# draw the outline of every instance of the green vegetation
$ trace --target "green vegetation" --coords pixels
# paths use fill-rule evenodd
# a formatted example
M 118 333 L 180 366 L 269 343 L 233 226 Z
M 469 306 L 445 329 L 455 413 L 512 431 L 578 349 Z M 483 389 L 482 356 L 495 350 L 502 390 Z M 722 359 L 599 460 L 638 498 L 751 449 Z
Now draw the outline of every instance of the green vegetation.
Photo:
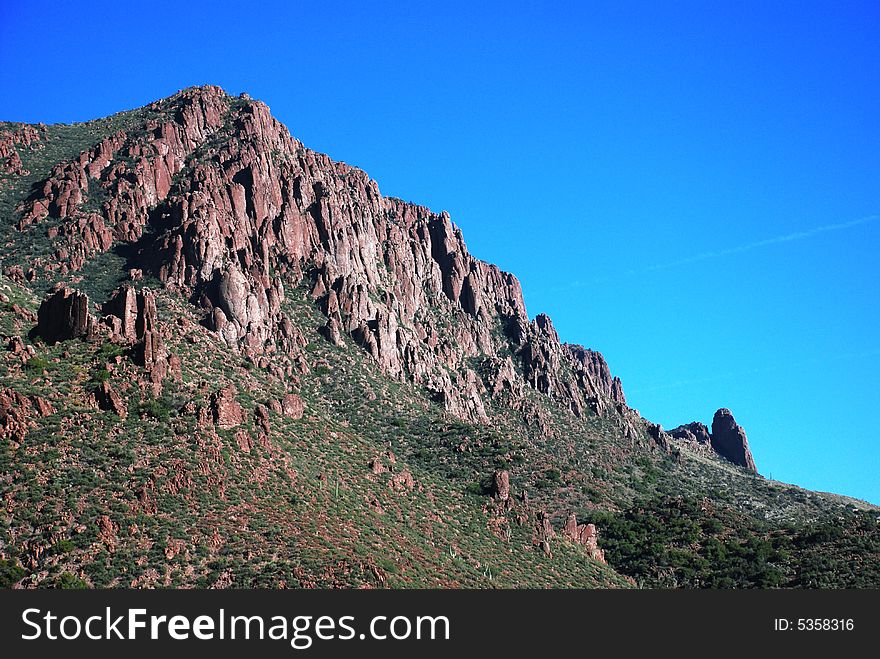
M 49 368 L 49 362 L 45 358 L 38 356 L 34 356 L 29 359 L 26 364 L 26 368 L 31 371 L 41 372 Z
M 741 514 L 728 507 L 716 507 L 707 499 L 700 500 L 678 496 L 659 496 L 621 513 L 594 513 L 589 517 L 602 531 L 601 541 L 610 564 L 645 587 L 686 588 L 872 587 L 880 578 L 880 567 L 876 559 L 880 552 L 880 539 L 876 515 L 863 512 L 851 512 L 842 519 L 804 526 L 787 525 L 780 528 Z
M 9 588 L 23 577 L 25 576 L 26 572 L 23 568 L 18 565 L 13 561 L 0 559 L 0 588 Z
M 63 572 L 57 579 L 55 584 L 58 589 L 85 589 L 89 588 L 89 584 L 84 580 L 75 576 L 69 572 Z

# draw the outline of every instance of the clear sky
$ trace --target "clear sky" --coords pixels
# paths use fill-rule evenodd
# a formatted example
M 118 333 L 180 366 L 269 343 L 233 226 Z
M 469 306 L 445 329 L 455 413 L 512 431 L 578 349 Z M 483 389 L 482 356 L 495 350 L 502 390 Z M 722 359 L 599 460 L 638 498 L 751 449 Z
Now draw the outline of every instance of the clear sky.
M 190 85 L 210 83 L 263 99 L 305 144 L 367 170 L 384 192 L 452 213 L 474 254 L 520 276 L 530 314 L 549 312 L 563 338 L 601 350 L 624 385 L 630 404 L 667 428 L 697 419 L 709 424 L 716 407 L 728 406 L 747 431 L 760 472 L 773 478 L 880 502 L 880 275 L 880 2 L 514 2 L 239 2 L 57 3 L 2 0 L 0 15 L 0 119 L 49 122 L 86 120 L 141 105 Z

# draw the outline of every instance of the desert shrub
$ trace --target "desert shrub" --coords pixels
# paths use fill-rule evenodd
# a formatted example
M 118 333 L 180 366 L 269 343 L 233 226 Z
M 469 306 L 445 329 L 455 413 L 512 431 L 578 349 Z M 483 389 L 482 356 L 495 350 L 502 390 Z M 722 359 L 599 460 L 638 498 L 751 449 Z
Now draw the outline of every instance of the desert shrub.
M 27 361 L 26 366 L 27 370 L 39 372 L 48 369 L 49 365 L 48 360 L 42 357 L 37 355 L 32 357 Z
M 143 402 L 139 405 L 138 410 L 141 417 L 150 417 L 162 422 L 167 422 L 170 418 L 173 407 L 169 399 L 161 397 L 159 398 L 153 398 Z
M 85 589 L 89 588 L 89 584 L 85 581 L 69 572 L 63 572 L 56 580 L 55 584 L 58 589 Z
M 100 383 L 108 381 L 111 377 L 111 373 L 105 368 L 101 368 L 94 373 L 92 377 L 93 382 Z
M 24 577 L 26 573 L 24 569 L 15 562 L 10 560 L 0 560 L 0 588 L 11 588 L 13 585 Z

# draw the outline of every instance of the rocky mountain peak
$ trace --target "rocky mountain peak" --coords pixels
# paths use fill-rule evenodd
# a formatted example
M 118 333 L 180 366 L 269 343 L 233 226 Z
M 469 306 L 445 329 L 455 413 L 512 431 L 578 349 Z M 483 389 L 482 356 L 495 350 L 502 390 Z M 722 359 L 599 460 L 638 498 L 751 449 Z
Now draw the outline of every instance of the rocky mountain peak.
M 20 229 L 51 218 L 55 252 L 37 267 L 63 275 L 77 271 L 92 257 L 126 243 L 134 254 L 131 266 L 152 274 L 167 288 L 195 302 L 221 342 L 254 357 L 270 353 L 301 371 L 302 330 L 287 315 L 285 285 L 307 280 L 313 298 L 328 320 L 321 333 L 336 345 L 348 337 L 373 357 L 385 374 L 423 384 L 454 415 L 473 420 L 485 419 L 485 401 L 501 392 L 508 401 L 517 392 L 516 379 L 559 401 L 578 416 L 586 412 L 628 414 L 620 381 L 612 376 L 601 354 L 576 346 L 563 346 L 548 316 L 542 314 L 529 322 L 517 277 L 473 257 L 449 214 L 380 195 L 377 184 L 362 171 L 303 147 L 271 114 L 266 104 L 244 97 L 232 98 L 217 86 L 194 87 L 147 106 L 130 129 L 118 130 L 72 160 L 55 166 L 36 194 L 21 206 Z M 501 354 L 512 354 L 517 364 L 505 367 Z M 123 314 L 125 332 L 130 333 L 130 320 Z

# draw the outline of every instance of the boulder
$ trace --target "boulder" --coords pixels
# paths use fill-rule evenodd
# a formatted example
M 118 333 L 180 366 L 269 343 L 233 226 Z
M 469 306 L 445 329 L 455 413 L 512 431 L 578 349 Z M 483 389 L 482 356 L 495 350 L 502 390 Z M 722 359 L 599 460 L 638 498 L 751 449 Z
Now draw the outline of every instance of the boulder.
M 284 415 L 295 420 L 301 419 L 304 413 L 305 403 L 299 395 L 290 393 L 284 395 L 281 401 L 281 407 Z

